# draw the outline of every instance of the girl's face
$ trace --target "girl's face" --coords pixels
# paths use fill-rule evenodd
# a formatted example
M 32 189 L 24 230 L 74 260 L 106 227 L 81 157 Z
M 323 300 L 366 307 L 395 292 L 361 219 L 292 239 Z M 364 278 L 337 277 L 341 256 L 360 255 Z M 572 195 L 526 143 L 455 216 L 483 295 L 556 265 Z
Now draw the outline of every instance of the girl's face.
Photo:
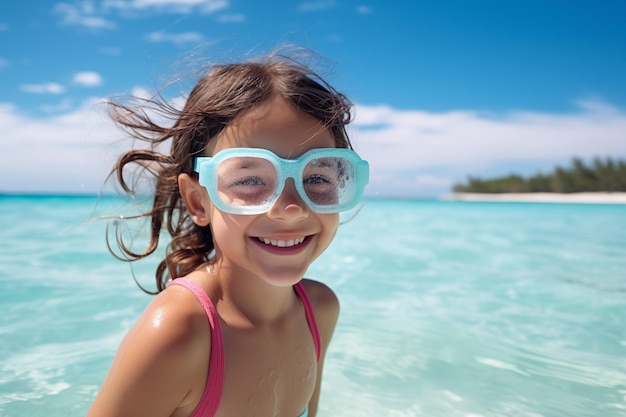
M 207 198 L 206 203 L 219 262 L 239 275 L 247 273 L 260 277 L 267 282 L 277 286 L 291 286 L 302 278 L 310 264 L 327 248 L 337 232 L 339 214 L 316 214 L 303 202 L 295 188 L 292 179 L 288 179 L 282 194 L 269 211 L 258 215 L 236 215 L 223 212 L 214 207 Z M 324 128 L 320 122 L 300 110 L 296 109 L 282 98 L 276 98 L 236 120 L 227 127 L 211 142 L 207 151 L 214 155 L 221 150 L 238 147 L 266 149 L 283 158 L 295 158 L 312 149 L 335 147 L 335 141 L 329 130 Z

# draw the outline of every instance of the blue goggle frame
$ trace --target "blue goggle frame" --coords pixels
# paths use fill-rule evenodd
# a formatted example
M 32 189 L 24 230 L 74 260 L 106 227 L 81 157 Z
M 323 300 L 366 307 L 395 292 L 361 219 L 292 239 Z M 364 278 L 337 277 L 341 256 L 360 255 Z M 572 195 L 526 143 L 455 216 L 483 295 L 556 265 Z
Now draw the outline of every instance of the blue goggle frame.
M 273 206 L 283 191 L 287 179 L 292 178 L 299 196 L 310 208 L 313 212 L 321 214 L 336 213 L 352 209 L 358 204 L 369 179 L 369 163 L 361 158 L 354 151 L 344 148 L 327 148 L 313 149 L 294 159 L 288 159 L 282 158 L 268 150 L 260 148 L 231 148 L 220 151 L 211 157 L 195 157 L 194 169 L 199 175 L 199 184 L 206 188 L 213 204 L 221 211 L 233 214 L 246 214 L 250 215 L 265 213 Z M 271 163 L 275 171 L 276 181 L 273 191 L 259 204 L 229 204 L 223 201 L 219 191 L 219 179 L 218 170 L 221 163 L 230 159 L 239 158 L 257 158 Z M 353 178 L 346 176 L 347 180 L 341 180 L 345 188 L 346 182 L 350 189 L 341 191 L 341 195 L 334 201 L 321 204 L 312 200 L 304 188 L 303 179 L 304 169 L 311 163 L 318 159 L 323 162 L 325 158 L 335 158 L 348 166 L 344 167 L 349 171 Z M 348 195 L 343 198 L 344 193 Z

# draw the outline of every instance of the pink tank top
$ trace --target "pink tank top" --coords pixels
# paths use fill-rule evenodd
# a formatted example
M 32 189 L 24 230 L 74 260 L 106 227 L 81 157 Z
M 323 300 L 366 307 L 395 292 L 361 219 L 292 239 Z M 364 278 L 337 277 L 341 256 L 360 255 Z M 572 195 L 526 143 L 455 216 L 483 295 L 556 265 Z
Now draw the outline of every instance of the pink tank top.
M 211 346 L 209 368 L 209 373 L 207 379 L 206 387 L 200 402 L 190 417 L 213 417 L 217 411 L 220 402 L 223 387 L 224 371 L 224 351 L 222 335 L 219 321 L 219 317 L 215 308 L 212 302 L 204 290 L 199 285 L 194 282 L 184 278 L 179 278 L 172 281 L 171 284 L 181 285 L 191 291 L 201 304 L 205 311 L 209 321 L 211 332 Z M 321 338 L 310 300 L 303 285 L 300 281 L 293 287 L 297 295 L 303 304 L 307 320 L 313 339 L 315 347 L 317 360 L 319 361 L 321 352 Z

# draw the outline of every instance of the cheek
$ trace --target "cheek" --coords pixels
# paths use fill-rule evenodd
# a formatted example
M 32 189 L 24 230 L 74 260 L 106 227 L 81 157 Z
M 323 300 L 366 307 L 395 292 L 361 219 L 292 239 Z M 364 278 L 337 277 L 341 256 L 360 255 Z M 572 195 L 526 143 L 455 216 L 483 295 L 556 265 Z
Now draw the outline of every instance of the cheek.
M 211 212 L 211 227 L 215 243 L 215 245 L 223 250 L 225 246 L 229 246 L 243 237 L 246 229 L 251 220 L 249 216 L 233 215 L 221 212 L 213 206 Z
M 336 234 L 338 229 L 339 221 L 339 214 L 327 214 L 325 215 L 320 215 L 320 218 L 324 226 L 324 230 L 327 237 L 330 243 Z

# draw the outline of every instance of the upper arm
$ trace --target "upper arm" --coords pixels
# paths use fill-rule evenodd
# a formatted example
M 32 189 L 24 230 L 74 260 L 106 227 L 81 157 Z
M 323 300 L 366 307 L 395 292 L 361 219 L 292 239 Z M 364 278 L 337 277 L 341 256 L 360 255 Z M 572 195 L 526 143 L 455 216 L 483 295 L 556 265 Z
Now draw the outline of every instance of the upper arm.
M 198 371 L 198 363 L 204 363 L 204 356 L 210 352 L 210 333 L 203 329 L 202 316 L 197 314 L 188 303 L 181 303 L 181 297 L 194 297 L 179 290 L 160 294 L 149 306 L 121 343 L 110 370 L 87 417 L 158 416 L 169 416 L 182 404 L 193 388 L 194 378 Z
M 330 288 L 323 284 L 318 282 L 307 280 L 303 282 L 307 291 L 313 307 L 321 338 L 321 354 L 318 363 L 316 384 L 314 392 L 309 404 L 309 417 L 315 417 L 318 407 L 324 363 L 325 355 L 334 331 L 338 318 L 340 310 L 339 300 L 335 294 Z

